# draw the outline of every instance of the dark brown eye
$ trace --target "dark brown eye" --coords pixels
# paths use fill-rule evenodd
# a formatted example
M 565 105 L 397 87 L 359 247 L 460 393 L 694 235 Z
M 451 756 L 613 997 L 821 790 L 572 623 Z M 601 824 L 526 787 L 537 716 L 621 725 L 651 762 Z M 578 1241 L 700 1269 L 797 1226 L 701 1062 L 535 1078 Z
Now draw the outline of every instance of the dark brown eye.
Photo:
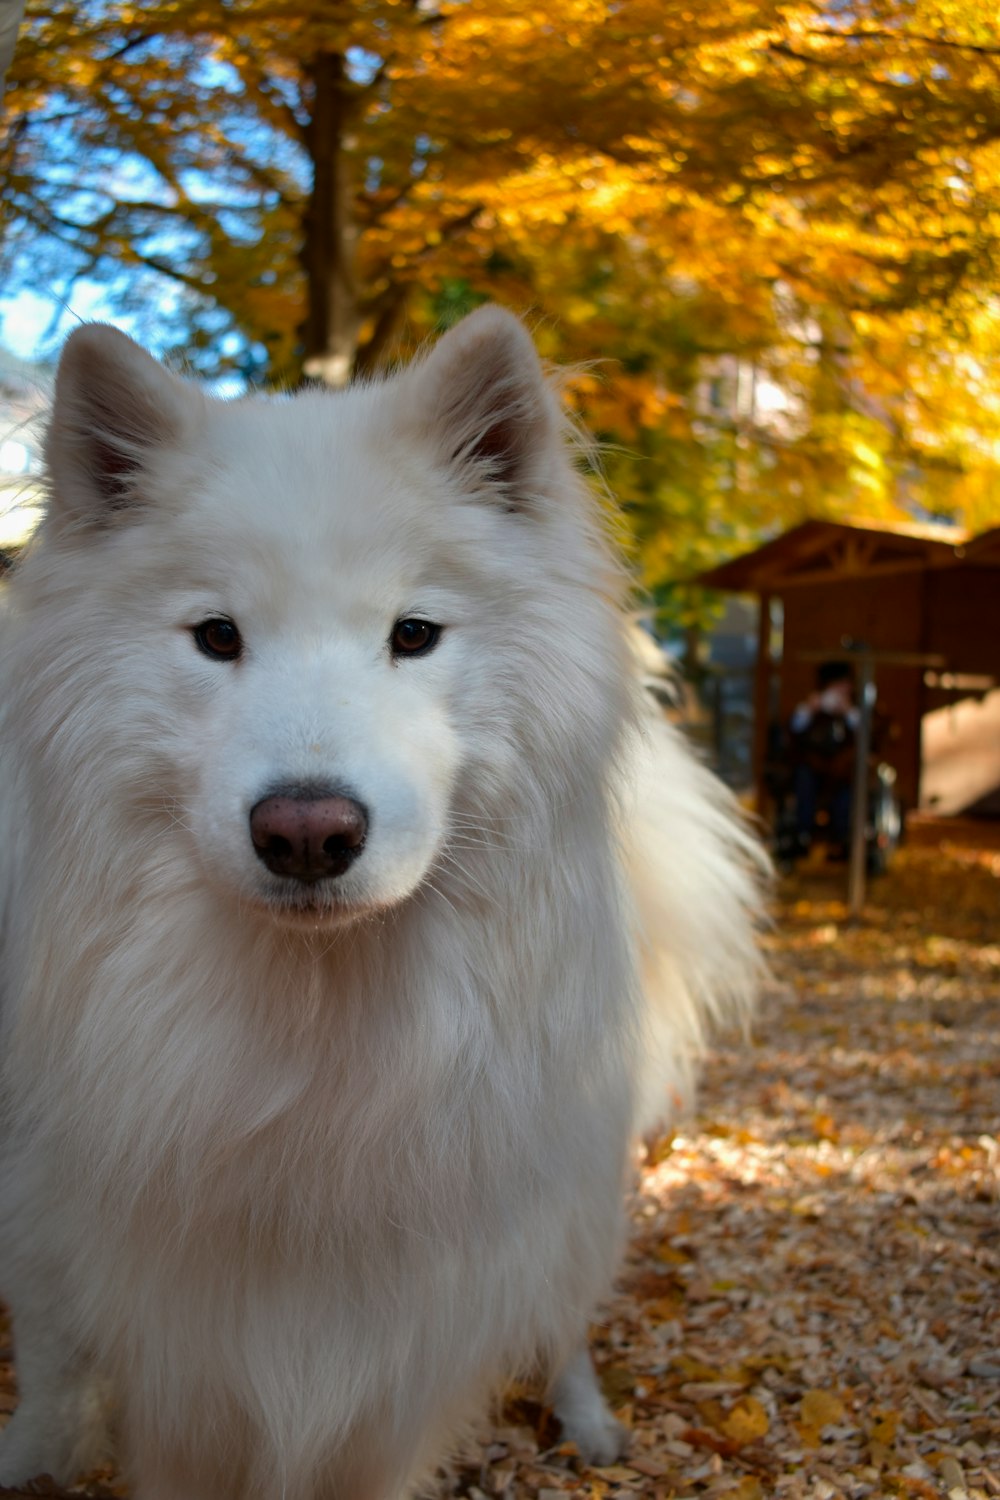
M 199 648 L 206 656 L 218 660 L 234 661 L 242 654 L 242 640 L 236 625 L 230 620 L 220 617 L 213 617 L 202 622 L 192 630 L 193 636 Z
M 427 654 L 437 644 L 442 627 L 428 621 L 416 618 L 408 618 L 397 621 L 389 641 L 393 655 L 397 657 Z

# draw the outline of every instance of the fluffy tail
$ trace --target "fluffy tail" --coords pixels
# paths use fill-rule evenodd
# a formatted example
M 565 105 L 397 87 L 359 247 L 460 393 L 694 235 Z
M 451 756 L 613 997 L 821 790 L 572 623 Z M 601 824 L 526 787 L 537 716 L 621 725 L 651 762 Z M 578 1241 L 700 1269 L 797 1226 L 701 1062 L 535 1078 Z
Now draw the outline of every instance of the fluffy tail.
M 634 795 L 637 800 L 630 841 L 629 872 L 638 923 L 643 982 L 647 999 L 638 1127 L 644 1134 L 669 1125 L 691 1102 L 700 1061 L 716 1026 L 749 1023 L 765 968 L 756 938 L 763 921 L 770 866 L 765 851 L 734 796 L 696 757 L 679 731 L 658 713 L 646 725 Z

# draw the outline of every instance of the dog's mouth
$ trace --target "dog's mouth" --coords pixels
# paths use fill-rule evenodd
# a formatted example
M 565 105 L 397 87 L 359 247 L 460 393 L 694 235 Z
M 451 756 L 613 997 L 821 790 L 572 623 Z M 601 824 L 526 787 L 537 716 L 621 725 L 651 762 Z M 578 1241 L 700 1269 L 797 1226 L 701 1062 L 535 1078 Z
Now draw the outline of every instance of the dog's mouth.
M 358 922 L 382 909 L 382 903 L 357 896 L 348 896 L 334 881 L 302 882 L 296 881 L 270 887 L 255 894 L 251 899 L 253 905 L 278 922 L 299 928 L 336 927 Z

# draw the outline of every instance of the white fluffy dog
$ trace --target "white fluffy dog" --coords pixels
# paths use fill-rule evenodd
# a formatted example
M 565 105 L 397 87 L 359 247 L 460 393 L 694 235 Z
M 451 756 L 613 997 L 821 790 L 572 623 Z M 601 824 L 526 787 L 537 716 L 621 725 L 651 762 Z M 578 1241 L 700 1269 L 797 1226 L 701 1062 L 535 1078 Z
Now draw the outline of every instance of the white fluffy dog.
M 591 1372 L 584 1331 L 614 1269 L 640 1052 L 654 1057 L 661 1088 L 680 1088 L 711 1009 L 740 1009 L 754 985 L 755 848 L 722 792 L 663 724 L 641 741 L 616 568 L 595 506 L 568 455 L 559 409 L 527 334 L 511 314 L 484 308 L 445 336 L 427 357 L 386 381 L 287 399 L 210 400 L 109 327 L 83 326 L 69 340 L 59 370 L 48 448 L 50 501 L 40 535 L 11 586 L 2 662 L 3 1147 L 0 1162 L 0 1290 L 12 1305 L 21 1402 L 0 1443 L 0 1483 L 79 1472 L 98 1454 L 106 1405 L 138 1500 L 388 1500 L 405 1492 L 509 1373 L 535 1365 L 550 1376 L 556 1410 L 585 1453 L 607 1460 L 621 1441 Z M 644 1033 L 643 976 L 657 993 L 651 1034 Z

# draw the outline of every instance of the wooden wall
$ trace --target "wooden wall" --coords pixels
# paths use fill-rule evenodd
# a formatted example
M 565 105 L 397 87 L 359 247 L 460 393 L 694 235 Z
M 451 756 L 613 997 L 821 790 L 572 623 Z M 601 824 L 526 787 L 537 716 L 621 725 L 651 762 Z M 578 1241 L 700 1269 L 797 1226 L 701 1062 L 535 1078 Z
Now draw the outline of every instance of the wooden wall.
M 837 658 L 847 654 L 838 645 L 846 634 L 877 649 L 943 655 L 951 672 L 1000 677 L 1000 569 L 959 565 L 937 570 L 902 572 L 787 587 L 784 591 L 784 652 L 781 676 L 780 710 L 783 720 L 812 689 L 817 662 L 802 660 L 801 653 L 821 651 Z M 893 741 L 883 749 L 898 772 L 900 795 L 906 807 L 915 807 L 919 799 L 921 768 L 921 719 L 924 714 L 955 703 L 957 695 L 926 688 L 919 668 L 884 665 L 877 668 L 878 703 L 893 727 Z M 998 745 L 998 787 L 1000 783 L 1000 749 Z
M 876 649 L 912 652 L 931 650 L 924 637 L 923 573 L 907 572 L 803 585 L 788 589 L 784 597 L 784 648 L 780 711 L 784 720 L 813 688 L 817 662 L 802 660 L 799 653 L 822 651 L 837 659 L 846 655 L 839 643 L 846 634 Z M 876 669 L 879 709 L 891 721 L 892 743 L 881 747 L 897 771 L 899 792 L 905 808 L 917 805 L 920 763 L 921 672 L 913 668 L 881 666 Z

